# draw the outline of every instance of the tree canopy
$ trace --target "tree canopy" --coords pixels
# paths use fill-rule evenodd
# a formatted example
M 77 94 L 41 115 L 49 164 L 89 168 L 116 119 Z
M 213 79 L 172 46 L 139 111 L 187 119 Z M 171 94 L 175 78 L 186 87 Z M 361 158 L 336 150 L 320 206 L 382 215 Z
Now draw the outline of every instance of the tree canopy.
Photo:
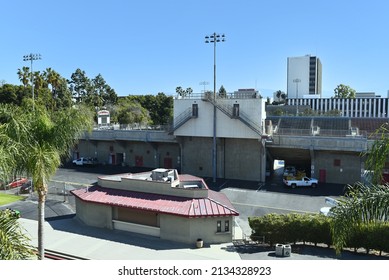
M 134 108 L 134 104 L 123 100 L 128 99 L 138 103 L 138 107 L 143 113 L 142 119 L 144 123 L 158 125 L 164 125 L 171 122 L 173 114 L 173 97 L 167 96 L 161 92 L 156 95 L 130 95 L 126 97 L 118 97 L 114 89 L 105 81 L 104 77 L 100 74 L 93 78 L 89 78 L 85 72 L 79 68 L 71 75 L 70 79 L 66 79 L 52 68 L 47 68 L 42 72 L 38 71 L 34 71 L 33 75 L 34 87 L 34 103 L 44 107 L 51 111 L 60 110 L 64 108 L 69 108 L 77 104 L 83 104 L 95 111 L 103 109 L 108 109 L 111 113 L 111 120 L 115 122 L 119 121 L 118 117 L 121 112 L 120 120 L 128 122 L 132 117 L 124 117 L 124 111 L 130 112 Z M 7 84 L 4 80 L 0 85 L 0 104 L 9 104 L 20 105 L 29 103 L 32 106 L 32 79 L 29 67 L 23 67 L 16 72 L 22 85 L 17 85 Z M 177 90 L 183 95 L 190 95 L 193 91 L 191 88 L 183 89 L 177 86 Z M 125 104 L 129 104 L 131 108 L 124 109 Z
M 356 91 L 349 86 L 343 84 L 339 84 L 334 90 L 334 97 L 337 98 L 355 98 L 356 94 Z
M 44 206 L 46 198 L 48 181 L 55 173 L 60 164 L 63 157 L 69 156 L 69 152 L 82 133 L 91 129 L 93 119 L 90 111 L 86 108 L 75 107 L 58 110 L 54 112 L 47 110 L 45 106 L 36 105 L 34 110 L 30 110 L 31 106 L 27 103 L 21 106 L 5 104 L 0 104 L 0 158 L 9 159 L 8 163 L 0 160 L 1 173 L 16 174 L 25 174 L 32 178 L 32 182 L 35 190 L 38 194 L 38 250 L 39 258 L 42 259 L 44 254 L 43 234 L 44 216 Z

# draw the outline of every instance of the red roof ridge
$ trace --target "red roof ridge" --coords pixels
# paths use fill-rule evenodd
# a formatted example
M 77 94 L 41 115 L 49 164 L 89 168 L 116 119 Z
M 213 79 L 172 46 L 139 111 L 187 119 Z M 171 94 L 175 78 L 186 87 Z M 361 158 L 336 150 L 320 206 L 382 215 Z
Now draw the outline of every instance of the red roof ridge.
M 226 208 L 232 212 L 234 212 L 238 214 L 238 213 L 234 208 L 224 204 L 220 202 L 215 200 L 215 199 L 208 197 L 208 199 L 221 206 L 225 208 Z

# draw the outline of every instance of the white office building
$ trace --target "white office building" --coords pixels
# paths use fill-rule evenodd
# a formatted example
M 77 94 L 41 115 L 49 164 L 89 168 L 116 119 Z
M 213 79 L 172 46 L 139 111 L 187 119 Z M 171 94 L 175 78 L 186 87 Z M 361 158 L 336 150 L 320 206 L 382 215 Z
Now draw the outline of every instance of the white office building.
M 295 57 L 288 57 L 287 64 L 287 92 L 288 98 L 304 98 L 321 97 L 322 91 L 322 66 L 320 60 L 315 56 L 305 55 L 307 56 Z

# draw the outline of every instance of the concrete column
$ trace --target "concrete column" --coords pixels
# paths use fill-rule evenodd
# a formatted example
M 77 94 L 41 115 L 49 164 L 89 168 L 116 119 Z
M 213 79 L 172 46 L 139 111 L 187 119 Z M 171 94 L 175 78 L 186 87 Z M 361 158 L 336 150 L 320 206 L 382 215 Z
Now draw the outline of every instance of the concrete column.
M 261 155 L 261 160 L 260 169 L 261 167 L 260 176 L 260 182 L 265 182 L 266 178 L 266 152 L 265 139 L 261 139 L 260 141 L 261 149 L 260 157 Z
M 315 155 L 313 146 L 311 145 L 310 149 L 311 165 L 311 176 L 312 178 L 316 178 L 318 179 L 315 172 Z

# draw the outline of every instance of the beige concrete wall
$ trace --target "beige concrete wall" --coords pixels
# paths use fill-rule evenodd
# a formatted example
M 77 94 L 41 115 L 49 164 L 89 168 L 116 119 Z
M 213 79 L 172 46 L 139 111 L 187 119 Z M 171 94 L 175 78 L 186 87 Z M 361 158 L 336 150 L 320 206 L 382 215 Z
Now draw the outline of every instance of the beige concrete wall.
M 252 139 L 217 138 L 217 177 L 222 178 L 260 181 L 264 179 L 263 173 L 265 172 L 265 159 L 263 156 L 264 152 L 259 141 Z M 183 173 L 192 174 L 201 177 L 212 177 L 212 138 L 186 137 L 180 137 L 183 149 L 182 155 Z
M 95 227 L 112 229 L 112 208 L 109 206 L 99 204 L 91 203 L 84 202 L 76 197 L 76 216 L 83 222 L 87 225 Z
M 262 166 L 266 164 L 265 162 L 261 163 L 263 158 L 261 155 L 262 151 L 261 147 L 261 143 L 257 140 L 239 139 L 224 139 L 225 168 L 225 178 L 230 179 L 239 179 L 257 181 L 261 181 Z
M 233 217 L 228 217 L 188 218 L 170 215 L 160 215 L 161 225 L 160 227 L 161 231 L 160 235 L 162 239 L 174 240 L 181 242 L 194 244 L 199 237 L 206 243 L 224 243 L 232 241 L 232 233 Z M 230 226 L 230 232 L 224 232 L 224 222 L 228 219 Z M 222 232 L 217 233 L 217 222 L 218 220 L 222 221 Z
M 233 230 L 233 217 L 218 217 L 196 218 L 189 218 L 173 215 L 159 214 L 159 227 L 149 227 L 142 225 L 132 227 L 131 223 L 121 222 L 120 225 L 122 230 L 137 231 L 141 228 L 151 230 L 150 234 L 154 235 L 157 231 L 161 239 L 176 241 L 186 243 L 194 244 L 199 237 L 207 244 L 232 242 Z M 113 224 L 112 207 L 93 203 L 87 203 L 76 198 L 76 217 L 89 226 L 113 229 Z M 225 221 L 229 221 L 229 232 L 224 232 Z M 221 221 L 221 232 L 217 232 L 217 221 Z M 141 232 L 147 234 L 148 230 Z
M 347 153 L 335 152 L 319 151 L 315 151 L 315 177 L 319 180 L 320 173 L 320 169 L 325 170 L 326 174 L 326 183 L 347 184 L 353 184 L 353 183 L 361 180 L 361 170 L 362 166 L 361 159 L 359 153 Z M 335 166 L 335 160 L 340 160 L 340 166 Z
M 201 177 L 212 177 L 212 138 L 194 137 L 180 137 L 180 141 L 182 146 L 182 173 L 192 174 Z

